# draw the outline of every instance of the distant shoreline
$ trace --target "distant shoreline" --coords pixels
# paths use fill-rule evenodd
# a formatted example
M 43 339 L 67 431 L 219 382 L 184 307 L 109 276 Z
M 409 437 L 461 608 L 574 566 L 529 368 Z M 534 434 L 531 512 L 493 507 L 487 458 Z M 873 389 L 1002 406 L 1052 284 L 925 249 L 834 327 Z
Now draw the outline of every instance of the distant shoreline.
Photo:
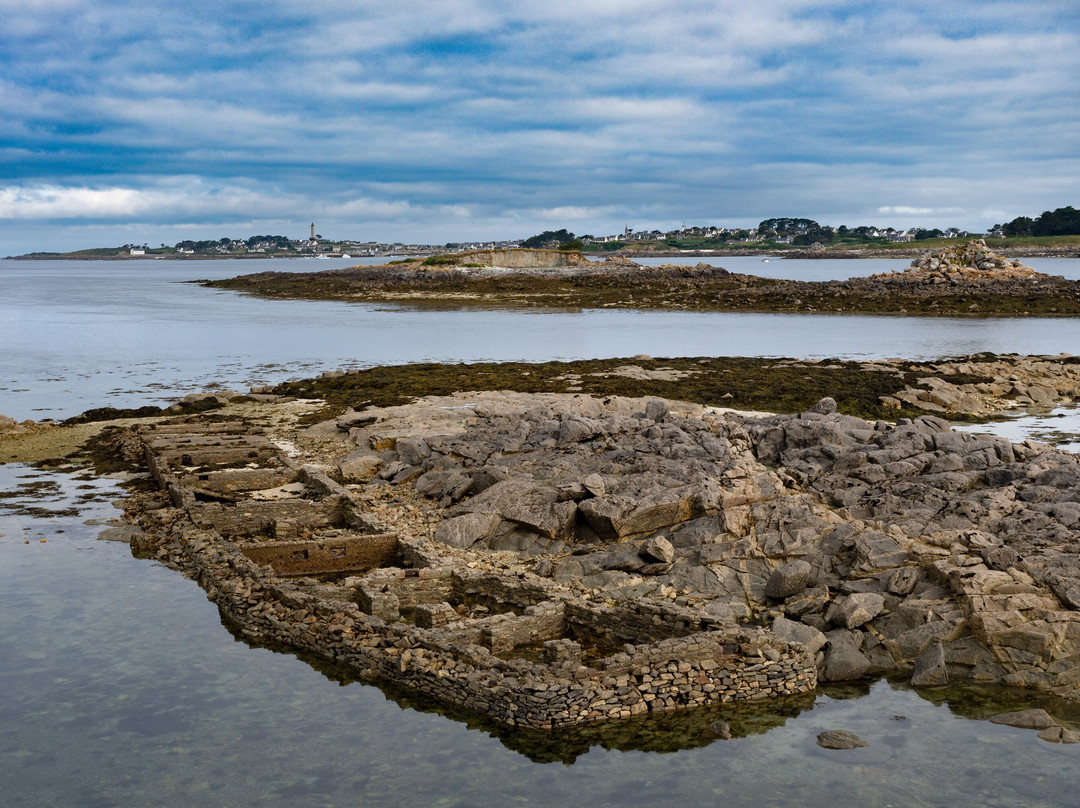
M 626 248 L 610 251 L 583 251 L 583 255 L 592 258 L 620 257 L 625 258 L 708 258 L 743 257 L 809 259 L 910 259 L 920 257 L 942 246 L 940 239 L 926 242 L 912 242 L 899 246 L 867 246 L 856 248 L 801 249 L 778 246 L 743 247 L 727 249 L 685 250 L 674 248 Z M 330 253 L 308 254 L 272 253 L 163 255 L 159 254 L 135 255 L 119 254 L 109 255 L 87 254 L 83 251 L 65 253 L 37 252 L 7 257 L 3 260 L 142 261 L 165 260 L 190 261 L 215 260 L 247 260 L 327 258 L 344 259 L 343 255 Z M 1007 240 L 990 240 L 987 244 L 1014 257 L 1059 257 L 1080 258 L 1080 243 L 1051 244 L 1009 244 Z M 372 255 L 348 255 L 352 259 L 383 258 L 389 260 L 442 254 L 445 250 L 435 247 L 403 253 L 380 253 Z M 948 243 L 963 243 L 963 240 L 953 240 Z
M 582 255 L 598 258 L 741 258 L 755 257 L 780 259 L 791 258 L 816 260 L 829 259 L 894 259 L 917 258 L 932 252 L 933 246 L 896 248 L 882 247 L 865 247 L 858 250 L 786 250 L 631 250 L 622 250 L 605 253 L 586 252 Z M 139 261 L 172 260 L 178 261 L 300 259 L 311 258 L 333 258 L 337 259 L 384 258 L 391 260 L 409 257 L 435 255 L 436 252 L 417 251 L 412 253 L 390 253 L 375 255 L 352 255 L 348 257 L 323 253 L 319 255 L 258 254 L 234 255 L 78 255 L 70 253 L 31 253 L 5 256 L 4 260 L 26 261 L 45 260 L 88 261 Z M 1008 250 L 1011 256 L 1026 258 L 1080 258 L 1080 247 L 1075 244 L 1064 244 L 1052 246 L 1017 246 Z

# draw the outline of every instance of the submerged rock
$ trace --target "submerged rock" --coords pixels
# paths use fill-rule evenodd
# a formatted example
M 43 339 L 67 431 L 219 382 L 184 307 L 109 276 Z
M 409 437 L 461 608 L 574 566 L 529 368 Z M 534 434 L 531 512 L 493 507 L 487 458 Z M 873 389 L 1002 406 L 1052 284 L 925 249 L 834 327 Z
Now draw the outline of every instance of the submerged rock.
M 868 744 L 854 733 L 846 730 L 830 730 L 818 734 L 817 739 L 817 745 L 823 748 L 837 750 L 843 750 L 859 748 L 868 746 Z

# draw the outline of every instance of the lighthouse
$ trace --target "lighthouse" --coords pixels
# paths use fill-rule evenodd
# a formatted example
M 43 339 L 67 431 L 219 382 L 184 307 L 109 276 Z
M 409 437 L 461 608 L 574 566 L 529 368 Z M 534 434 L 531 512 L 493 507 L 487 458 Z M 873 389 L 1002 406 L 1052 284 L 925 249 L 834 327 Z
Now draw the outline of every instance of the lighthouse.
M 310 228 L 310 240 L 314 242 L 316 238 L 315 227 L 314 223 L 311 223 Z

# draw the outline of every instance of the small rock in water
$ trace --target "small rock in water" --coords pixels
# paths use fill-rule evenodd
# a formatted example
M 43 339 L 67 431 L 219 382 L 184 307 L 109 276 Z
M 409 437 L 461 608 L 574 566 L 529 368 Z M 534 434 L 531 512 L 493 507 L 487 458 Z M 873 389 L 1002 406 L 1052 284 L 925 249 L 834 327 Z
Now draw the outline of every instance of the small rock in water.
M 817 737 L 817 745 L 823 748 L 840 750 L 859 748 L 868 746 L 868 744 L 852 732 L 844 730 L 833 730 L 820 733 Z
M 718 720 L 710 723 L 706 728 L 709 733 L 722 740 L 727 740 L 731 738 L 731 731 L 730 726 L 727 722 Z
M 1044 710 L 1040 708 L 1004 713 L 992 716 L 989 720 L 993 723 L 1021 728 L 1041 730 L 1057 726 L 1056 721 Z

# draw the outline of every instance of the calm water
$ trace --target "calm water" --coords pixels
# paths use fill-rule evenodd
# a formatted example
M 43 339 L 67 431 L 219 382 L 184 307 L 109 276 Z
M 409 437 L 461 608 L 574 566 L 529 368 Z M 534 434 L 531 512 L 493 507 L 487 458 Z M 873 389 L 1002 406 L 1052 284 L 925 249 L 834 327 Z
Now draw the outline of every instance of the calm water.
M 286 260 L 273 261 L 0 262 L 0 414 L 19 419 L 69 416 L 99 406 L 129 407 L 175 400 L 178 395 L 215 386 L 238 389 L 339 368 L 420 361 L 546 360 L 626 356 L 765 356 L 815 358 L 936 358 L 984 351 L 1045 354 L 1080 353 L 1080 323 L 1059 319 L 896 318 L 847 315 L 789 315 L 591 310 L 541 313 L 514 311 L 426 311 L 322 301 L 266 301 L 182 282 L 195 278 L 218 278 L 268 269 L 317 270 L 356 261 Z M 790 261 L 843 277 L 882 271 L 886 260 Z M 1065 264 L 1059 273 L 1080 275 L 1080 259 L 1050 259 Z M 781 260 L 760 266 L 787 265 Z
M 297 658 L 235 641 L 197 585 L 153 562 L 133 559 L 126 545 L 97 539 L 121 492 L 113 482 L 74 469 L 48 470 L 0 464 L 0 800 L 6 806 L 314 806 L 701 805 L 821 808 L 838 804 L 869 806 L 1076 806 L 1080 782 L 1080 748 L 1044 745 L 1032 732 L 993 725 L 979 718 L 1031 703 L 1032 695 L 969 689 L 917 694 L 897 682 L 837 690 L 760 709 L 697 712 L 553 737 L 509 732 L 320 670 Z M 1080 353 L 1075 321 L 894 320 L 890 318 L 627 314 L 600 312 L 546 314 L 407 312 L 328 303 L 270 303 L 178 283 L 193 276 L 217 277 L 255 270 L 236 262 L 93 264 L 0 262 L 0 412 L 22 418 L 72 414 L 92 406 L 155 402 L 212 382 L 234 387 L 348 365 L 427 359 L 541 359 L 645 353 L 823 356 L 937 356 L 981 350 Z M 824 729 L 851 729 L 871 744 L 866 750 L 828 754 L 813 744 Z M 716 717 L 730 721 L 737 738 L 712 742 L 703 727 Z
M 292 657 L 234 641 L 197 585 L 160 565 L 132 558 L 125 544 L 97 540 L 98 522 L 114 513 L 108 501 L 118 493 L 110 481 L 7 464 L 0 467 L 0 490 L 20 495 L 0 500 L 0 683 L 0 774 L 5 806 L 495 806 L 639 806 L 703 805 L 823 808 L 837 804 L 898 807 L 1075 806 L 1080 777 L 1080 748 L 1046 745 L 1029 732 L 978 720 L 996 712 L 1028 705 L 1031 696 L 990 689 L 944 690 L 922 694 L 884 681 L 771 704 L 765 709 L 701 711 L 555 737 L 500 732 L 466 716 L 449 716 L 370 686 L 345 683 Z M 825 753 L 813 741 L 825 729 L 853 730 L 871 745 L 849 753 Z M 730 722 L 737 738 L 713 742 L 704 727 L 718 717 Z

